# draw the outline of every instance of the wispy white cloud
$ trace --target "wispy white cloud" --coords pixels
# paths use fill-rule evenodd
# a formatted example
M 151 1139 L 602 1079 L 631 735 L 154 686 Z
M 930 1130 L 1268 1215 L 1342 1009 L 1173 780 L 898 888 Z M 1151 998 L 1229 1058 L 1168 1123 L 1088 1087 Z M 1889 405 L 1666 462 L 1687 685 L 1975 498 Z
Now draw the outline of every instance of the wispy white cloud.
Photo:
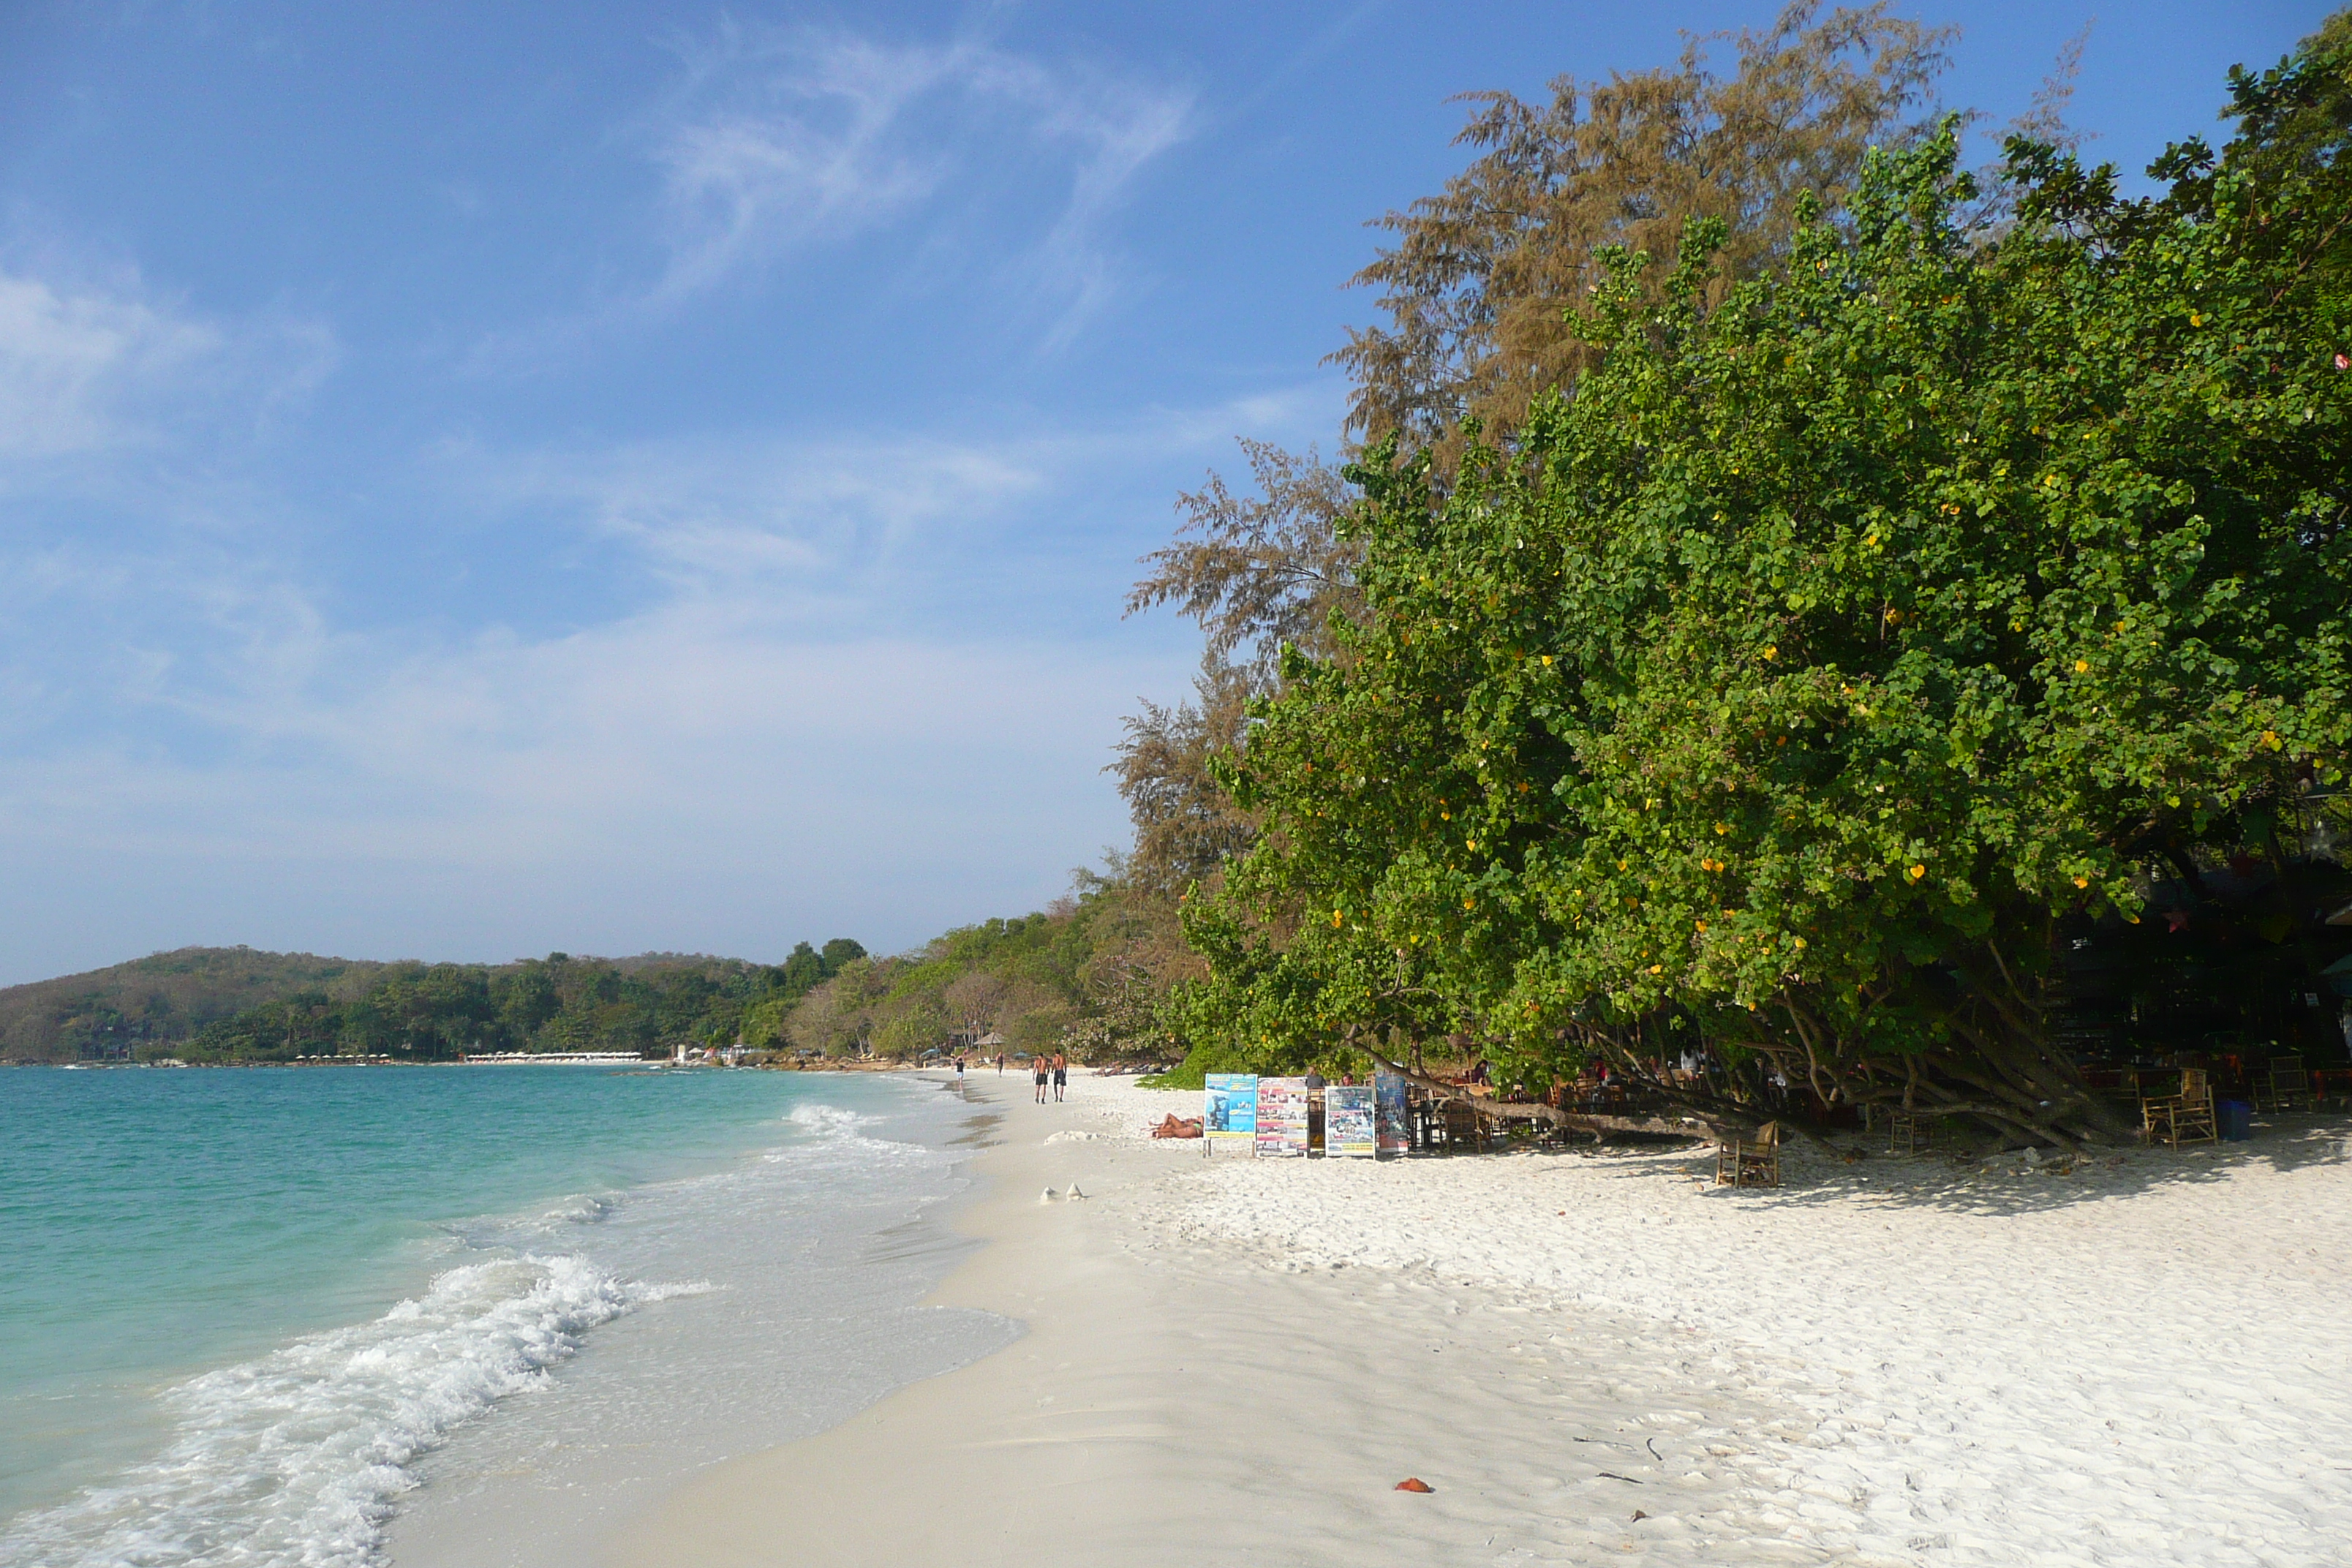
M 95 280 L 20 266 L 0 265 L 0 463 L 75 457 L 152 442 L 193 420 L 216 424 L 229 408 L 249 422 L 265 421 L 286 402 L 310 391 L 331 369 L 336 353 L 332 333 L 317 321 L 277 317 L 224 323 L 151 296 L 134 275 Z
M 644 328 L 719 289 L 764 285 L 794 258 L 883 230 L 920 225 L 904 252 L 937 256 L 993 278 L 1018 314 L 1040 320 L 1044 346 L 1058 348 L 1115 296 L 1120 264 L 1108 225 L 1150 164 L 1195 129 L 1194 96 L 1189 89 L 1075 63 L 1046 63 L 969 37 L 938 43 L 892 43 L 843 30 L 770 28 L 730 22 L 712 35 L 677 45 L 681 68 L 673 90 L 637 119 L 624 143 L 641 148 L 659 185 L 651 217 L 658 267 L 635 283 L 611 286 L 580 310 L 484 338 L 467 358 L 476 373 L 543 367 L 610 330 Z
M 1029 100 L 1040 110 L 1039 132 L 1071 143 L 1082 150 L 1066 207 L 1034 249 L 1034 274 L 1060 298 L 1042 347 L 1048 351 L 1063 347 L 1111 298 L 1115 286 L 1114 264 L 1101 233 L 1108 218 L 1126 200 L 1136 177 L 1150 162 L 1183 139 L 1193 129 L 1194 107 L 1190 94 L 1139 91 L 1097 84 L 1093 91 L 1072 92 L 1040 74 L 1025 82 Z
M 142 889 L 135 904 L 117 903 L 102 950 L 201 940 L 490 958 L 527 946 L 629 952 L 654 943 L 775 954 L 799 936 L 845 931 L 887 944 L 1053 892 L 1063 874 L 1119 835 L 1120 810 L 1096 772 L 1132 694 L 1179 681 L 1181 664 L 1146 646 L 1073 655 L 984 621 L 930 633 L 811 640 L 790 608 L 751 593 L 683 595 L 568 636 L 433 639 L 412 631 L 335 631 L 306 594 L 236 574 L 206 583 L 154 561 L 91 591 L 136 596 L 145 618 L 205 623 L 213 642 L 192 658 L 180 624 L 165 667 L 143 671 L 120 658 L 102 675 L 111 723 L 97 733 L 0 752 L 0 871 L 35 886 L 67 878 Z M 12 931 L 11 981 L 71 962 L 47 959 L 54 931 Z
M 989 595 L 997 615 L 1021 617 L 1068 598 L 1065 584 L 1084 578 L 1109 617 L 1120 586 L 1095 581 L 1107 563 L 1114 573 L 1165 533 L 1172 493 L 1197 481 L 1202 468 L 1229 462 L 1235 434 L 1298 444 L 1328 426 L 1339 405 L 1340 387 L 1320 381 L 1193 408 L 1148 410 L 1096 425 L 1034 424 L 990 434 L 793 438 L 758 433 L 591 446 L 571 445 L 501 449 L 467 441 L 436 452 L 433 468 L 449 507 L 506 527 L 520 519 L 626 553 L 662 593 L 706 600 L 743 595 L 792 611 L 805 634 L 937 614 L 975 592 Z
M 878 565 L 942 519 L 987 515 L 1050 484 L 1035 440 L 992 444 L 937 439 L 807 441 L 758 435 L 635 443 L 583 449 L 559 447 L 499 453 L 472 443 L 451 445 L 438 454 L 437 468 L 466 505 L 496 513 L 541 512 L 631 549 L 674 589 L 706 591 L 730 584 L 772 594 L 780 577 L 838 579 L 845 568 Z
M 839 31 L 749 29 L 730 24 L 704 46 L 685 49 L 686 83 L 651 132 L 669 205 L 671 264 L 654 294 L 665 302 L 761 268 L 805 244 L 839 241 L 895 216 L 949 185 L 994 189 L 992 164 L 1026 162 L 1044 151 L 1058 163 L 1063 195 L 1028 250 L 1069 289 L 1100 288 L 1100 226 L 1150 161 L 1184 138 L 1194 118 L 1191 92 L 1076 65 L 1051 64 L 967 37 L 944 44 L 894 45 Z
M 252 854 L 273 859 L 332 857 L 509 872 L 591 852 L 616 861 L 707 860 L 681 841 L 690 832 L 756 833 L 761 817 L 784 811 L 865 820 L 916 807 L 924 757 L 936 753 L 1037 769 L 1047 755 L 1082 763 L 1045 786 L 1054 795 L 1090 794 L 1088 775 L 1136 678 L 1160 678 L 1147 651 L 1071 668 L 1052 647 L 955 635 L 806 641 L 786 613 L 747 595 L 725 601 L 679 599 L 573 634 L 533 639 L 499 632 L 445 642 L 400 632 L 331 631 L 298 590 L 238 581 L 188 583 L 173 605 L 165 582 L 147 581 L 149 612 L 210 620 L 219 644 L 145 680 L 121 662 L 110 673 L 117 709 L 144 710 L 144 724 L 59 746 L 18 749 L 0 765 L 6 841 L 26 836 L 110 853 Z M 139 743 L 175 729 L 195 740 L 179 747 Z M 730 854 L 768 852 L 736 837 Z
M 489 556 L 522 560 L 579 542 L 594 605 L 561 626 L 514 623 L 496 593 L 467 615 L 354 582 L 374 562 L 405 569 L 397 535 L 347 558 L 320 544 L 342 521 L 272 489 L 277 464 L 249 440 L 332 369 L 333 334 L 297 317 L 209 314 L 118 273 L 0 259 L 0 876 L 36 888 L 138 886 L 137 900 L 83 898 L 89 932 L 58 913 L 1 923 L 20 977 L 152 944 L 206 940 L 499 956 L 511 942 L 589 949 L 659 942 L 759 951 L 772 915 L 779 945 L 823 926 L 890 942 L 1034 898 L 1120 833 L 1121 808 L 1097 770 L 1136 695 L 1179 689 L 1191 660 L 1168 637 L 1070 635 L 1066 605 L 1101 592 L 1100 565 L 1165 526 L 1167 491 L 1240 430 L 1287 438 L 1324 420 L 1336 394 L 1323 385 L 1076 426 L 1000 411 L 998 431 L 822 437 L 765 430 L 610 443 L 445 444 L 413 476 L 420 511 L 450 538 L 478 527 Z M 1019 74 L 995 99 L 1021 104 L 1034 135 L 1089 145 L 1101 172 L 1072 182 L 1070 235 L 1113 203 L 1159 134 L 1050 123 L 1046 75 Z
M 116 904 L 101 955 L 152 937 L 499 957 L 509 944 L 606 949 L 657 942 L 757 951 L 772 914 L 782 943 L 823 925 L 887 943 L 1052 893 L 1063 873 L 1121 836 L 1122 809 L 1098 770 L 1137 695 L 1181 690 L 1191 651 L 1152 630 L 1072 638 L 1042 621 L 1072 594 L 1100 595 L 1108 635 L 1117 595 L 1063 559 L 1086 538 L 1120 562 L 1164 524 L 1169 479 L 1223 458 L 1235 429 L 1287 438 L 1328 413 L 1336 393 L 1319 385 L 1244 402 L 1141 415 L 1104 427 L 1032 426 L 998 437 L 806 440 L 708 437 L 604 447 L 446 446 L 427 464 L 428 510 L 559 546 L 567 535 L 607 550 L 593 571 L 630 590 L 583 624 L 554 629 L 352 615 L 347 584 L 251 535 L 169 531 L 123 547 L 0 542 L 0 876 L 137 879 L 136 910 Z
M 95 291 L 63 292 L 41 278 L 0 273 L 0 456 L 47 457 L 110 446 L 124 437 L 127 409 L 221 351 L 224 336 L 210 325 L 176 318 L 137 299 Z
M 652 157 L 663 174 L 668 264 L 647 300 L 660 306 L 760 268 L 807 243 L 845 240 L 928 195 L 947 177 L 952 161 L 947 150 L 908 135 L 907 118 L 923 99 L 971 80 L 972 57 L 964 47 L 887 47 L 847 35 L 799 34 L 754 39 L 730 25 L 711 45 L 689 51 L 687 87 L 650 132 Z

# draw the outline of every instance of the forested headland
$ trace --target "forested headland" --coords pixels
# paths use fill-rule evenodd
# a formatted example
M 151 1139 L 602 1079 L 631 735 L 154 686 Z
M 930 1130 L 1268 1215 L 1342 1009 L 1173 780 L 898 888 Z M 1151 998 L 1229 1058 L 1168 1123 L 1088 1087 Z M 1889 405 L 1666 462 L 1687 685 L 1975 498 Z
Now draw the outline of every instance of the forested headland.
M 174 1047 L 207 1027 L 246 1009 L 298 990 L 363 983 L 383 964 L 303 953 L 276 953 L 239 948 L 182 948 L 93 971 L 0 989 L 0 1060 L 131 1059 L 138 1051 Z
M 2352 679 L 2352 12 L 2266 69 L 2214 65 L 2219 134 L 2189 120 L 2139 186 L 2084 156 L 2065 121 L 2070 59 L 2019 121 L 1996 129 L 1935 99 L 1955 36 L 1889 14 L 1801 4 L 1768 31 L 1696 40 L 1675 63 L 1591 83 L 1562 76 L 1546 100 L 1473 95 L 1459 175 L 1382 224 L 1389 242 L 1358 277 L 1381 318 L 1334 350 L 1353 392 L 1332 459 L 1244 442 L 1246 479 L 1211 474 L 1129 598 L 1131 614 L 1173 607 L 1204 634 L 1192 699 L 1138 710 L 1110 766 L 1134 820 L 1133 845 L 1045 911 L 957 930 L 897 956 L 803 944 L 781 964 L 663 958 L 388 966 L 284 984 L 181 1036 L 198 1055 L 743 1044 L 811 1055 L 907 1058 L 984 1032 L 1092 1059 L 1184 1058 L 1178 1075 L 1483 1057 L 1504 1089 L 1537 1097 L 1598 1063 L 1655 1099 L 1727 1121 L 1877 1104 L 1972 1120 L 2006 1136 L 2074 1145 L 2124 1131 L 2084 1079 L 2086 1061 L 2273 1048 L 2340 1061 L 2352 982 L 2352 877 L 2345 869 Z M 9 1051 L 64 1052 L 77 1037 L 60 992 L 47 1023 L 6 1026 Z
M 662 952 L 614 960 L 559 953 L 501 964 L 367 963 L 234 949 L 192 949 L 0 992 L 0 1057 L 17 1061 L 155 1060 L 271 1062 L 338 1056 L 432 1061 L 486 1052 L 630 1051 L 665 1057 L 677 1047 L 743 1047 L 775 1058 L 915 1059 L 961 1036 L 1003 1035 L 1013 1051 L 1063 1049 L 1094 1059 L 1121 1052 L 1168 1057 L 1150 954 L 1175 933 L 1116 880 L 1087 876 L 1079 891 L 1036 914 L 957 929 L 908 953 L 875 956 L 852 938 L 798 943 L 781 963 Z
M 819 950 L 803 942 L 779 965 L 663 952 L 610 961 L 559 953 L 500 965 L 366 962 L 233 949 L 184 949 L 87 973 L 0 991 L 0 1054 L 17 1060 L 286 1060 L 321 1054 L 447 1059 L 467 1051 L 666 1050 L 675 1043 L 731 1043 L 745 1034 L 773 1036 L 775 1021 L 808 993 L 866 954 L 857 942 L 838 938 Z

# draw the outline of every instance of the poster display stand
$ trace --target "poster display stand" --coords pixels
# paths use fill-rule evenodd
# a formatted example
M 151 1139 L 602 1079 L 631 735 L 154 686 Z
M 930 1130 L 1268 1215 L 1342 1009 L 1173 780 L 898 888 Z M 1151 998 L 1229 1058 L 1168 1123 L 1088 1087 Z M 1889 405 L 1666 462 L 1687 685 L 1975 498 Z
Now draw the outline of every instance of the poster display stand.
M 1309 1092 L 1305 1078 L 1262 1078 L 1257 1079 L 1255 1151 L 1257 1157 L 1306 1157 L 1308 1146 Z
M 1378 1152 L 1375 1131 L 1374 1085 L 1330 1085 L 1324 1089 L 1325 1113 L 1325 1156 L 1374 1158 Z
M 1406 1079 L 1398 1073 L 1378 1073 L 1373 1085 L 1376 1103 L 1377 1151 L 1381 1157 L 1408 1153 L 1412 1147 L 1412 1131 Z
M 1259 1079 L 1255 1074 L 1209 1074 L 1205 1079 L 1202 1126 L 1204 1140 L 1204 1155 L 1221 1142 L 1254 1143 L 1257 1123 L 1256 1115 Z

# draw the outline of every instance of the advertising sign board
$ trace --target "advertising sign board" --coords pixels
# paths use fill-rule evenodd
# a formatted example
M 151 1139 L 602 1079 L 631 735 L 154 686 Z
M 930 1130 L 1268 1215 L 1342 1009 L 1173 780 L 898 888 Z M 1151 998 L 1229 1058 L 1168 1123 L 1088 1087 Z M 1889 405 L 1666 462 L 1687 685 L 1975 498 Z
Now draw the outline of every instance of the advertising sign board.
M 1304 1157 L 1308 1150 L 1308 1090 L 1304 1078 L 1261 1078 L 1257 1079 L 1255 1152 L 1260 1157 Z
M 1202 1122 L 1204 1136 L 1213 1143 L 1223 1141 L 1251 1142 L 1255 1132 L 1258 1077 L 1254 1074 L 1211 1074 L 1206 1076 Z
M 1326 1157 L 1376 1157 L 1374 1085 L 1331 1085 L 1324 1089 Z
M 1378 1153 L 1382 1156 L 1407 1153 L 1412 1146 L 1406 1079 L 1400 1074 L 1380 1073 L 1374 1078 Z

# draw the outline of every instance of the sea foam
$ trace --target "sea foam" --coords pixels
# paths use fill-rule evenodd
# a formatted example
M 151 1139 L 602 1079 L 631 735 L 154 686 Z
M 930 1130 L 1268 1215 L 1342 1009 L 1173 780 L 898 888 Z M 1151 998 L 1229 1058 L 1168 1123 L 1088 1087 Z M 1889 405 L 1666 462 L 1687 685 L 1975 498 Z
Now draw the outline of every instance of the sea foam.
M 15 1168 L 47 1202 L 29 1241 L 108 1261 L 77 1281 L 120 1352 L 40 1391 L 41 1434 L 0 1432 L 0 1462 L 68 1447 L 39 1501 L 0 1518 L 0 1568 L 341 1568 L 465 1554 L 528 1568 L 570 1568 L 594 1554 L 598 1513 L 580 1501 L 642 1495 L 724 1457 L 821 1430 L 901 1384 L 984 1355 L 1018 1331 L 992 1315 L 918 1304 L 960 1248 L 925 1213 L 964 1185 L 943 1139 L 960 1107 L 907 1083 L 744 1074 L 703 1078 L 394 1074 L 114 1075 L 112 1082 L 199 1090 L 209 1119 L 142 1100 L 113 1122 L 51 1116 L 76 1137 Z M 89 1173 L 116 1149 L 163 1147 L 189 1121 L 205 1126 L 162 1188 L 150 1180 L 93 1203 Z M 390 1270 L 413 1282 L 427 1256 L 443 1261 L 410 1299 L 348 1327 L 317 1330 L 320 1309 Z M 117 1458 L 96 1466 L 61 1409 L 68 1398 L 106 1424 Z M 486 1171 L 515 1185 L 559 1173 L 562 1182 L 466 1213 Z M 302 1321 L 266 1353 L 228 1344 L 284 1317 Z M 415 1128 L 436 1153 L 424 1163 L 386 1125 Z M 165 1255 L 176 1273 L 158 1276 L 159 1236 L 203 1237 Z M 116 1297 L 150 1301 L 143 1320 L 106 1310 Z M 520 1160 L 514 1151 L 545 1146 L 562 1157 Z M 178 1348 L 140 1352 L 133 1333 Z M 790 1101 L 820 1094 L 861 1107 Z
M 205 1373 L 167 1393 L 163 1401 L 173 1436 L 158 1458 L 71 1501 L 20 1519 L 0 1539 L 0 1568 L 341 1568 L 369 1560 L 396 1497 L 415 1484 L 408 1466 L 460 1423 L 543 1380 L 547 1369 L 577 1351 L 580 1332 L 652 1300 L 708 1289 L 698 1285 L 648 1285 L 618 1279 L 575 1256 L 525 1256 L 463 1265 L 437 1275 L 428 1289 L 371 1321 L 299 1340 L 257 1360 Z

